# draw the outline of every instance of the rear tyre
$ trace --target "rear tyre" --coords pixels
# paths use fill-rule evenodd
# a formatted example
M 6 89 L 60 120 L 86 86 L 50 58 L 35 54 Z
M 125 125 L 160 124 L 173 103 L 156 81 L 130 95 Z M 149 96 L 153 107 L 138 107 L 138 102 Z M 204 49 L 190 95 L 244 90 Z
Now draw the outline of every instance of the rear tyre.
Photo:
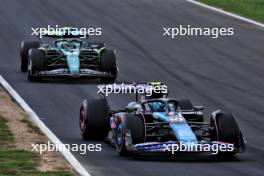
M 36 76 L 35 74 L 40 71 L 44 70 L 45 66 L 45 64 L 46 60 L 44 51 L 37 49 L 31 49 L 29 50 L 28 65 L 28 79 L 31 81 L 37 81 L 41 80 L 41 78 L 40 76 Z
M 131 143 L 131 144 L 135 144 L 142 143 L 145 141 L 145 126 L 143 118 L 140 116 L 135 115 L 131 114 L 126 114 L 124 118 L 121 120 L 120 118 L 120 122 L 117 126 L 116 135 L 116 146 L 117 150 L 121 156 L 126 156 L 132 154 L 127 148 L 126 143 L 132 142 Z M 125 141 L 129 139 L 126 137 L 126 133 L 127 133 L 130 132 L 131 136 L 131 141 Z
M 101 69 L 102 71 L 107 72 L 111 74 L 111 76 L 101 77 L 101 80 L 105 82 L 113 82 L 115 81 L 117 77 L 117 73 L 116 58 L 115 52 L 112 50 L 104 50 L 101 55 L 101 62 L 100 60 Z
M 85 140 L 104 140 L 108 133 L 109 129 L 109 107 L 107 101 L 102 97 L 98 97 L 100 98 L 93 99 L 89 99 L 84 101 L 83 104 L 80 109 L 79 124 L 81 132 L 82 138 Z
M 180 99 L 179 101 L 178 99 L 179 106 L 182 111 L 189 111 L 193 110 L 193 105 L 191 101 L 192 100 L 186 99 Z
M 238 149 L 240 146 L 240 137 L 241 133 L 238 125 L 232 113 L 222 112 L 221 112 L 214 117 L 216 118 L 211 117 L 211 125 L 213 128 L 213 130 L 211 132 L 211 140 L 214 141 L 219 141 L 233 144 L 235 146 L 234 147 Z M 234 151 L 232 152 L 219 152 L 216 156 L 230 157 L 234 156 L 237 153 Z
M 87 45 L 87 47 L 92 48 L 100 49 L 104 47 L 105 47 L 105 43 L 89 42 Z
M 28 54 L 30 49 L 34 48 L 38 48 L 40 45 L 38 41 L 22 41 L 20 48 L 20 57 L 21 59 L 20 64 L 20 68 L 22 72 L 26 72 L 28 67 Z
M 193 112 L 194 111 L 194 107 L 191 101 L 192 100 L 186 99 L 180 99 L 179 101 L 178 99 L 179 106 L 181 111 L 189 111 Z M 202 122 L 204 121 L 204 117 L 202 113 L 200 112 L 191 114 L 184 114 L 183 112 L 183 116 L 189 121 L 198 122 Z

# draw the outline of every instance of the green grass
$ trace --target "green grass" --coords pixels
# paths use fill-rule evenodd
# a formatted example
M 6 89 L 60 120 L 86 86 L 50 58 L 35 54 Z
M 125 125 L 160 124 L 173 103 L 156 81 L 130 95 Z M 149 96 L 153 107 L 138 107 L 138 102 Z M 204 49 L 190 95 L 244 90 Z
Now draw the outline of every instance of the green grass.
M 13 135 L 12 134 L 9 130 L 6 124 L 6 120 L 4 119 L 0 116 L 0 149 L 5 148 L 11 147 L 14 141 Z
M 201 2 L 224 9 L 224 10 L 229 11 L 242 16 L 250 18 L 256 20 L 260 22 L 264 22 L 264 0 L 201 0 Z
M 28 124 L 26 125 L 36 133 L 40 135 L 44 135 L 43 134 L 39 128 L 35 125 L 34 126 L 33 122 L 30 121 L 28 115 L 24 114 L 26 113 L 21 113 L 21 114 L 23 117 L 24 118 L 20 121 L 22 122 L 26 124 Z
M 38 163 L 40 159 L 39 155 L 30 151 L 22 150 L 18 150 L 13 147 L 14 139 L 14 138 L 6 124 L 6 122 L 0 115 L 0 176 L 69 176 L 72 174 L 70 173 L 65 171 L 57 172 L 41 172 L 36 169 Z

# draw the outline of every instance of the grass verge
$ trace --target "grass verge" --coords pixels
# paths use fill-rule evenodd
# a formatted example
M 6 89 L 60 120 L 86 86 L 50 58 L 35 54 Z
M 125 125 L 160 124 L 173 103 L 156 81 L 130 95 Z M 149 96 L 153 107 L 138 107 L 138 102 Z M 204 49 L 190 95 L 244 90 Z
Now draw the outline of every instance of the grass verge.
M 253 19 L 260 22 L 264 22 L 264 0 L 201 0 L 201 2 L 202 2 L 209 5 L 218 7 L 223 9 L 245 17 Z
M 47 143 L 48 140 L 44 134 L 40 131 L 38 127 L 33 124 L 29 119 L 29 118 L 18 106 L 0 86 L 0 176 L 71 176 L 75 174 L 75 173 L 71 167 L 63 157 L 57 152 L 46 152 L 41 155 L 37 152 L 32 152 L 30 144 L 32 143 L 36 144 L 41 143 Z
M 1 116 L 0 117 L 0 176 L 51 176 L 63 176 L 72 175 L 71 173 L 63 171 L 47 172 L 41 172 L 37 170 L 38 163 L 40 158 L 38 154 L 28 151 L 24 150 L 20 150 L 13 147 L 14 139 L 12 134 L 8 128 L 6 124 L 6 120 Z

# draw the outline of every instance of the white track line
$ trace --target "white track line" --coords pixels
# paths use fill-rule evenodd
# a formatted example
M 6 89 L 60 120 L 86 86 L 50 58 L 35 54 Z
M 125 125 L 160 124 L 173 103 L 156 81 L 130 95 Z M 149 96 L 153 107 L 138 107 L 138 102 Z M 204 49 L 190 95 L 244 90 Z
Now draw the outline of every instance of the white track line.
M 23 99 L 10 85 L 0 74 L 0 83 L 3 87 L 12 97 L 21 107 L 29 116 L 31 119 L 40 129 L 48 138 L 51 142 L 61 145 L 64 145 L 48 127 L 42 122 L 38 116 L 29 106 Z M 61 150 L 60 152 L 65 158 L 73 167 L 76 171 L 76 172 L 82 176 L 91 176 L 87 171 L 72 154 L 72 153 L 66 150 Z
M 218 8 L 213 7 L 197 1 L 193 0 L 185 0 L 189 2 L 200 6 L 214 11 L 230 16 L 246 22 L 256 25 L 260 27 L 264 28 L 264 24 L 250 19 L 248 18 L 243 17 L 229 12 L 223 10 Z

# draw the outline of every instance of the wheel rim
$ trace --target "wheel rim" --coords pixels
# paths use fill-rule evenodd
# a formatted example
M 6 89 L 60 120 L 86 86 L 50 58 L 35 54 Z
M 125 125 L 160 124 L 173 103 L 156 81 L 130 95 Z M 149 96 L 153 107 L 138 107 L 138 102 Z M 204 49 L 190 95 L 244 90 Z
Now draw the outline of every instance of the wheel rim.
M 85 132 L 86 128 L 86 122 L 85 113 L 83 109 L 80 114 L 80 121 L 79 125 L 80 123 L 80 128 L 82 132 Z
M 32 62 L 33 61 L 29 60 L 28 65 L 28 77 L 31 77 L 32 73 Z
M 117 144 L 118 146 L 122 145 L 123 139 L 123 125 L 121 124 L 120 123 L 117 129 L 117 136 L 116 134 Z

